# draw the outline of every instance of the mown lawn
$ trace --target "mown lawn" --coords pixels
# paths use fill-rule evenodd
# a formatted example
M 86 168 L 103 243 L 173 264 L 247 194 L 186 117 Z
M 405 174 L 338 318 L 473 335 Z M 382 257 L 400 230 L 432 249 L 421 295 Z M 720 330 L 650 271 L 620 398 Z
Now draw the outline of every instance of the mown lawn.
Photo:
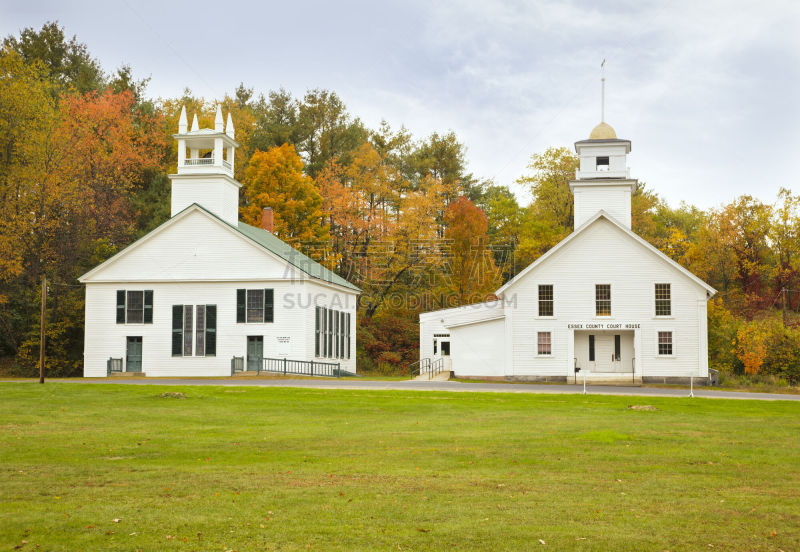
M 787 402 L 545 395 L 101 385 L 52 383 L 0 383 L 0 550 L 308 550 L 700 550 L 800 550 L 800 404 Z M 654 405 L 657 411 L 630 411 L 628 404 Z M 162 391 L 186 393 L 187 399 L 161 398 Z

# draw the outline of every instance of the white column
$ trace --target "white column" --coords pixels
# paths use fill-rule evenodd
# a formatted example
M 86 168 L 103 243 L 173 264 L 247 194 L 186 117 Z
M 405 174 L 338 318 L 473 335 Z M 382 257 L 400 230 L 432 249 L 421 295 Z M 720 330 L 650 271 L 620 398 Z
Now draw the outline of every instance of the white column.
M 214 143 L 214 151 L 213 155 L 214 159 L 213 165 L 222 167 L 223 143 L 221 138 L 215 138 Z
M 178 168 L 185 166 L 186 152 L 186 145 L 185 140 L 179 138 L 178 143 Z

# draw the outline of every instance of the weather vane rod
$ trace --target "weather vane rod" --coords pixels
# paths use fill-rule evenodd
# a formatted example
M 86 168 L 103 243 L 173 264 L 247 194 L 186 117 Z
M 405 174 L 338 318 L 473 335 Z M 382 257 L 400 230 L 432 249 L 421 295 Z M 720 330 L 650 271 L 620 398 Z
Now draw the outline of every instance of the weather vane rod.
M 601 63 L 601 122 L 604 122 L 604 85 L 605 81 L 604 72 L 604 68 L 606 61 L 604 58 Z

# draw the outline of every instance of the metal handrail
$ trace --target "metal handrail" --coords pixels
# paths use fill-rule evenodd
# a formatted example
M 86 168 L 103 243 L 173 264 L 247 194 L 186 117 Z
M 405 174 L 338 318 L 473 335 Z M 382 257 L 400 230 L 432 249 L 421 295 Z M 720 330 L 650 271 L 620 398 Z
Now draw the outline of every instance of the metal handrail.
M 349 376 L 353 377 L 357 375 L 341 368 L 341 362 L 334 363 L 328 362 L 294 360 L 283 358 L 262 358 L 261 368 L 258 371 L 259 375 L 262 372 L 280 373 L 284 375 L 303 375 L 333 377 L 339 378 L 343 376 Z
M 239 357 L 235 356 L 231 360 L 231 377 L 237 372 L 244 372 L 244 356 Z
M 428 379 L 431 380 L 435 376 L 444 371 L 444 358 L 441 357 L 431 363 L 430 368 L 428 372 L 429 376 Z

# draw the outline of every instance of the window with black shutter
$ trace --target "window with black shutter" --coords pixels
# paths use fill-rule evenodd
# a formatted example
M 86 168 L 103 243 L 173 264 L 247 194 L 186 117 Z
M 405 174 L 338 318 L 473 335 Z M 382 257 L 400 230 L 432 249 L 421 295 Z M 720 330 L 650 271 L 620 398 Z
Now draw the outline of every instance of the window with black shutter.
M 346 359 L 350 359 L 351 352 L 350 350 L 351 346 L 350 313 L 346 313 Z
M 246 323 L 246 289 L 237 289 L 237 323 Z
M 265 322 L 272 323 L 274 320 L 274 289 L 264 289 L 264 316 L 263 321 Z
M 172 310 L 172 356 L 183 356 L 183 305 L 173 305 Z
M 125 299 L 126 295 L 125 290 L 118 290 L 116 296 L 116 323 L 120 324 L 124 324 L 126 319 L 125 314 Z
M 315 312 L 315 356 L 318 357 L 320 356 L 320 338 L 321 326 L 320 328 L 321 307 L 317 306 Z
M 237 323 L 270 323 L 274 321 L 274 289 L 237 289 Z
M 144 290 L 144 323 L 149 324 L 153 322 L 153 290 Z
M 205 341 L 205 356 L 216 356 L 216 329 L 217 309 L 216 305 L 206 305 L 205 310 L 205 320 L 206 318 L 205 329 L 206 334 Z

